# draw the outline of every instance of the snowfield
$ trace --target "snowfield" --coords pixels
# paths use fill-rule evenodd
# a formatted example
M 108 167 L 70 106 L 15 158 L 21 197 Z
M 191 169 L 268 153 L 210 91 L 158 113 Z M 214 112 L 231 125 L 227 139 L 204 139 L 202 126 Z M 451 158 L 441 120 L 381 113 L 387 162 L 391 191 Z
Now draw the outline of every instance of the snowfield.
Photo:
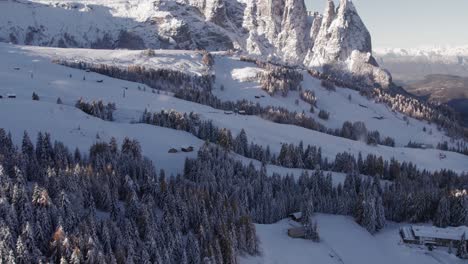
M 393 264 L 397 263 L 414 264 L 456 264 L 465 262 L 454 255 L 450 255 L 447 248 L 440 248 L 431 252 L 424 247 L 410 246 L 400 243 L 399 228 L 402 224 L 388 223 L 387 227 L 375 236 L 371 235 L 350 217 L 333 215 L 318 214 L 313 218 L 317 221 L 321 242 L 317 243 L 307 240 L 291 238 L 287 236 L 287 229 L 298 224 L 290 220 L 283 220 L 273 225 L 255 225 L 260 240 L 261 256 L 253 257 L 242 257 L 240 263 L 245 264 L 276 264 L 285 263 L 306 264 L 310 263 L 331 264 Z
M 463 155 L 451 152 L 443 152 L 448 158 L 440 160 L 439 155 L 441 151 L 434 149 L 423 150 L 400 147 L 370 146 L 362 142 L 336 137 L 299 127 L 274 123 L 255 116 L 225 115 L 223 111 L 175 98 L 170 95 L 154 93 L 146 85 L 119 80 L 96 74 L 53 64 L 50 61 L 54 49 L 14 46 L 0 43 L 1 60 L 0 65 L 0 77 L 3 81 L 0 90 L 0 94 L 15 93 L 18 97 L 14 102 L 0 103 L 4 120 L 13 112 L 24 116 L 22 120 L 24 128 L 28 127 L 28 119 L 35 120 L 48 115 L 42 107 L 33 113 L 38 116 L 31 115 L 27 110 L 44 103 L 54 104 L 59 96 L 64 103 L 72 107 L 79 98 L 87 100 L 102 100 L 106 102 L 115 102 L 117 107 L 116 115 L 116 123 L 111 124 L 112 128 L 107 131 L 103 127 L 100 134 L 107 135 L 122 135 L 127 134 L 119 129 L 139 119 L 144 109 L 155 111 L 174 109 L 180 112 L 199 112 L 201 119 L 212 120 L 216 126 L 230 129 L 235 136 L 244 128 L 250 141 L 265 146 L 269 145 L 273 153 L 279 153 L 282 143 L 298 143 L 303 140 L 304 145 L 315 145 L 321 147 L 323 156 L 333 160 L 336 154 L 346 151 L 357 155 L 360 151 L 364 156 L 371 154 L 382 156 L 386 161 L 395 158 L 400 161 L 411 161 L 419 167 L 432 171 L 445 168 L 459 172 L 468 171 L 468 157 Z M 415 141 L 420 141 L 423 136 L 413 131 L 422 130 L 422 122 L 414 120 L 409 122 L 417 124 L 408 128 L 398 118 L 383 105 L 373 103 L 357 96 L 352 96 L 355 103 L 349 104 L 346 94 L 354 91 L 340 88 L 336 94 L 319 96 L 319 106 L 329 103 L 326 109 L 337 115 L 354 115 L 356 119 L 361 119 L 370 108 L 359 107 L 358 103 L 367 103 L 383 113 L 387 113 L 389 120 L 377 121 L 373 124 L 382 124 L 382 135 L 385 128 L 394 129 L 401 139 L 413 136 Z M 228 58 L 223 58 L 216 63 L 217 83 L 225 84 L 225 91 L 216 91 L 215 95 L 238 93 L 240 97 L 264 91 L 258 88 L 252 89 L 241 89 L 252 84 L 251 82 L 239 82 L 232 80 L 231 72 L 240 62 L 233 59 L 231 69 L 227 64 Z M 295 105 L 290 97 L 266 97 L 264 104 L 277 105 L 281 103 L 291 107 Z M 57 117 L 49 126 L 50 131 L 63 119 L 73 120 L 74 116 L 64 114 L 61 118 Z M 167 51 L 168 56 L 184 57 L 186 53 L 178 51 L 172 52 Z M 14 119 L 2 126 L 8 130 L 19 122 Z M 35 91 L 42 99 L 38 102 L 31 101 L 31 95 Z M 92 131 L 90 140 L 95 140 L 95 136 L 98 131 Z M 435 144 L 437 132 L 435 129 L 432 138 Z M 71 50 L 75 55 L 80 51 L 87 52 L 88 50 Z M 315 85 L 317 94 L 324 89 Z M 343 111 L 333 110 L 337 106 L 346 110 Z M 166 142 L 164 153 L 171 144 Z M 144 154 L 155 160 L 150 153 L 144 152 Z M 369 117 L 376 113 L 366 113 Z M 76 129 L 76 125 L 67 129 Z M 66 143 L 73 143 L 67 140 L 62 140 Z M 135 138 L 133 133 L 127 135 Z M 177 165 L 166 165 L 173 168 Z M 96 80 L 104 80 L 98 84 Z M 227 99 L 234 100 L 230 95 Z M 146 139 L 141 145 L 146 145 Z M 390 119 L 393 115 L 396 119 Z

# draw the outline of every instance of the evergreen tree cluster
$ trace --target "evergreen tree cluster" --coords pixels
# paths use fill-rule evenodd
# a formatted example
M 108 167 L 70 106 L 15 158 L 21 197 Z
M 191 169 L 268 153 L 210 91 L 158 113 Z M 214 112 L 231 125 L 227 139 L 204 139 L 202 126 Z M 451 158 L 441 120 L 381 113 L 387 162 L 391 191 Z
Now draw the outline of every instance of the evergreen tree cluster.
M 199 138 L 206 141 L 218 144 L 227 150 L 231 150 L 243 156 L 263 161 L 270 161 L 269 149 L 264 150 L 262 146 L 251 143 L 251 144 L 248 143 L 247 136 L 244 130 L 242 130 L 237 137 L 233 138 L 231 131 L 227 129 L 215 126 L 211 120 L 205 121 L 200 120 L 198 114 L 192 112 L 188 114 L 186 113 L 183 114 L 173 110 L 150 113 L 145 110 L 140 121 L 143 123 L 169 128 L 186 131 Z
M 433 220 L 439 215 L 437 211 L 438 202 L 443 196 L 451 197 L 454 189 L 468 190 L 467 174 L 458 175 L 452 171 L 446 170 L 432 173 L 424 170 L 420 170 L 410 162 L 401 163 L 394 159 L 389 161 L 375 155 L 370 154 L 363 158 L 361 154 L 356 157 L 346 152 L 337 154 L 334 162 L 322 157 L 321 149 L 313 146 L 308 146 L 288 144 L 283 144 L 278 155 L 272 154 L 269 149 L 249 143 L 247 136 L 244 130 L 233 139 L 229 132 L 220 133 L 221 129 L 215 127 L 208 121 L 203 133 L 197 133 L 200 138 L 223 145 L 226 149 L 231 150 L 241 155 L 261 161 L 266 164 L 271 164 L 289 168 L 300 168 L 312 170 L 316 169 L 336 171 L 350 174 L 365 175 L 392 182 L 386 189 L 382 198 L 385 208 L 387 219 L 399 222 L 403 221 L 418 222 Z M 360 203 L 367 206 L 373 205 L 374 208 L 364 212 L 372 218 L 375 211 L 380 212 L 380 201 L 368 194 L 360 197 Z M 458 206 L 452 206 L 447 210 L 451 212 L 460 211 Z M 372 232 L 379 231 L 381 224 L 368 229 Z M 460 222 L 450 220 L 449 225 L 456 225 Z M 467 214 L 468 208 L 461 211 L 463 215 Z M 462 196 L 450 199 L 466 199 Z M 221 134 L 226 136 L 220 138 Z M 460 202 L 455 204 L 465 204 Z
M 334 83 L 328 80 L 322 80 L 321 82 L 321 86 L 329 91 L 336 91 L 336 88 Z
M 169 69 L 161 68 L 155 69 L 137 65 L 130 65 L 126 67 L 121 67 L 105 64 L 99 64 L 90 62 L 80 61 L 55 60 L 54 63 L 83 70 L 88 70 L 115 78 L 142 83 L 159 90 L 174 91 L 187 88 L 211 91 L 214 79 L 214 75 L 206 74 L 200 76 Z
M 309 103 L 312 107 L 316 107 L 317 105 L 317 98 L 314 91 L 309 90 L 305 90 L 303 89 L 300 94 L 300 98 L 305 102 Z
M 435 123 L 440 129 L 444 128 L 451 137 L 464 137 L 464 129 L 460 124 L 460 120 L 456 113 L 448 106 L 443 104 L 437 105 L 421 102 L 420 100 L 400 94 L 392 94 L 380 89 L 374 89 L 371 96 L 373 97 L 376 102 L 388 105 L 393 111 L 397 111 L 404 114 L 419 120 L 425 120 L 431 123 Z
M 330 113 L 324 110 L 320 110 L 318 114 L 318 117 L 323 120 L 328 120 L 330 115 Z
M 206 145 L 199 152 L 197 160 L 187 160 L 185 166 L 185 175 L 190 175 L 189 179 L 200 184 L 212 186 L 223 186 L 223 190 L 227 196 L 237 201 L 248 210 L 254 222 L 268 224 L 276 222 L 297 211 L 302 210 L 307 239 L 319 241 L 318 227 L 311 217 L 315 212 L 334 214 L 353 215 L 367 229 L 371 232 L 376 232 L 385 226 L 385 213 L 382 196 L 382 188 L 378 177 L 370 178 L 362 178 L 354 174 L 348 174 L 344 184 L 333 185 L 331 174 L 324 175 L 323 171 L 317 170 L 310 175 L 306 170 L 296 181 L 291 175 L 282 176 L 275 174 L 270 177 L 266 175 L 266 170 L 263 166 L 259 171 L 251 164 L 246 166 L 239 161 L 235 160 L 225 151 L 215 146 Z
M 0 262 L 5 263 L 237 263 L 236 256 L 240 254 L 256 254 L 258 250 L 255 228 L 247 211 L 238 201 L 228 198 L 223 191 L 223 187 L 198 184 L 190 179 L 192 175 L 188 175 L 166 178 L 164 171 L 157 173 L 151 162 L 142 156 L 139 144 L 136 140 L 125 139 L 120 148 L 114 138 L 109 143 L 101 142 L 92 146 L 88 155 L 82 155 L 79 151 L 71 152 L 60 142 L 52 142 L 49 134 L 39 133 L 35 146 L 25 132 L 21 149 L 15 148 L 10 136 L 0 129 L 0 235 Z
M 330 161 L 326 158 L 322 158 L 321 148 L 309 145 L 304 146 L 302 142 L 298 145 L 290 144 L 283 144 L 278 155 L 272 154 L 268 145 L 266 148 L 249 141 L 246 132 L 242 129 L 240 133 L 234 137 L 229 129 L 216 127 L 211 120 L 205 121 L 201 120 L 197 114 L 193 113 L 180 113 L 174 110 L 164 111 L 154 113 L 144 112 L 140 121 L 148 124 L 186 131 L 203 140 L 217 144 L 240 155 L 250 158 L 255 159 L 267 164 L 277 165 L 288 168 L 293 168 L 314 169 L 321 168 L 325 170 L 332 170 L 338 172 L 352 173 L 357 172 L 361 174 L 372 176 L 379 176 L 389 180 L 393 180 L 398 177 L 399 171 L 402 169 L 410 168 L 418 171 L 412 163 L 405 162 L 401 164 L 397 160 L 384 161 L 382 157 L 370 154 L 363 159 L 361 153 L 356 157 L 346 152 L 336 154 L 335 161 Z M 356 131 L 367 131 L 358 124 Z M 349 135 L 355 135 L 355 131 Z
M 261 72 L 257 77 L 259 78 L 262 89 L 269 93 L 271 96 L 279 92 L 284 96 L 287 96 L 290 90 L 299 90 L 301 87 L 301 83 L 303 80 L 303 76 L 301 72 L 297 70 L 284 67 L 278 66 L 271 64 L 266 64 L 264 68 L 265 71 Z
M 76 102 L 75 107 L 77 108 L 88 114 L 107 121 L 113 121 L 114 119 L 113 114 L 116 109 L 116 107 L 115 103 L 110 103 L 104 104 L 102 100 L 96 101 L 86 102 L 81 98 Z
M 437 148 L 438 149 L 446 151 L 456 152 L 468 156 L 468 142 L 463 140 L 457 140 L 452 147 L 450 146 L 449 145 L 447 141 L 441 142 L 443 143 L 438 143 Z
M 275 174 L 267 177 L 265 166 L 258 170 L 253 164 L 246 165 L 232 157 L 227 150 L 208 143 L 201 148 L 196 159 L 186 159 L 183 176 L 166 178 L 164 171 L 156 173 L 152 163 L 141 155 L 141 148 L 136 140 L 125 139 L 120 148 L 114 138 L 109 142 L 99 142 L 92 146 L 88 155 L 82 155 L 79 151 L 71 152 L 60 142 L 52 142 L 49 134 L 39 133 L 35 146 L 25 132 L 21 148 L 17 149 L 12 143 L 11 135 L 0 129 L 0 179 L 3 183 L 0 189 L 0 255 L 3 262 L 29 263 L 33 260 L 57 263 L 66 261 L 73 263 L 236 263 L 237 254 L 257 254 L 258 246 L 253 223 L 273 223 L 299 210 L 303 211 L 307 238 L 319 241 L 318 227 L 310 216 L 316 212 L 334 214 L 350 215 L 372 234 L 384 228 L 385 219 L 396 221 L 421 222 L 432 220 L 439 226 L 468 224 L 468 197 L 453 191 L 468 189 L 468 175 L 459 175 L 447 170 L 433 173 L 418 170 L 410 164 L 393 161 L 388 165 L 379 158 L 369 156 L 365 161 L 360 157 L 356 163 L 351 155 L 344 153 L 333 163 L 322 162 L 325 166 L 336 166 L 349 171 L 343 184 L 333 184 L 331 175 L 317 169 L 311 173 L 306 171 L 298 178 Z M 247 136 L 242 132 L 233 141 L 232 149 L 245 149 L 248 145 Z M 382 185 L 382 178 L 391 174 L 392 181 Z M 359 176 L 359 170 L 368 171 L 370 176 Z M 303 152 L 313 153 L 312 148 Z M 300 153 L 301 146 L 294 151 Z
M 217 109 L 221 109 L 227 111 L 236 111 L 240 110 L 244 111 L 246 115 L 254 115 L 262 117 L 263 119 L 277 123 L 299 126 L 308 129 L 335 136 L 342 137 L 354 140 L 361 140 L 363 137 L 368 144 L 379 144 L 394 147 L 395 143 L 394 139 L 390 137 L 381 138 L 379 131 L 371 131 L 367 134 L 367 129 L 363 123 L 359 122 L 360 126 L 366 131 L 367 135 L 360 137 L 353 137 L 347 132 L 350 122 L 345 122 L 342 129 L 329 129 L 310 116 L 303 113 L 292 112 L 287 109 L 280 107 L 269 106 L 263 107 L 258 104 L 254 104 L 245 100 L 234 102 L 227 101 L 223 102 L 209 92 L 197 90 L 187 89 L 185 90 L 180 90 L 175 93 L 175 97 L 181 99 L 210 106 Z M 328 119 L 330 114 L 322 109 L 319 114 L 324 119 Z M 353 125 L 351 125 L 351 130 L 354 130 Z
M 340 132 L 340 136 L 346 138 L 365 142 L 370 145 L 378 145 L 376 144 L 383 145 L 393 147 L 395 146 L 395 142 L 393 138 L 389 137 L 381 138 L 379 131 L 368 131 L 364 123 L 365 122 L 358 121 L 353 123 L 346 121 L 343 125 Z

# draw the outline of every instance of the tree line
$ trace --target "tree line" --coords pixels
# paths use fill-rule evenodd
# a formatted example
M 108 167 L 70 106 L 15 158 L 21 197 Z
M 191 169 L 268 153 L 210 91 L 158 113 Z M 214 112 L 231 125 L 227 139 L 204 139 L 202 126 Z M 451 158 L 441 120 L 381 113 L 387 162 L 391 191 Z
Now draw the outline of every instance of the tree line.
M 144 66 L 134 65 L 130 65 L 125 67 L 121 67 L 105 64 L 101 64 L 82 61 L 54 60 L 54 63 L 73 68 L 91 71 L 111 77 L 145 84 L 151 87 L 167 91 L 175 91 L 186 88 L 206 90 L 211 91 L 215 76 L 211 74 L 195 75 L 190 74 L 180 71 L 162 68 L 148 68 Z

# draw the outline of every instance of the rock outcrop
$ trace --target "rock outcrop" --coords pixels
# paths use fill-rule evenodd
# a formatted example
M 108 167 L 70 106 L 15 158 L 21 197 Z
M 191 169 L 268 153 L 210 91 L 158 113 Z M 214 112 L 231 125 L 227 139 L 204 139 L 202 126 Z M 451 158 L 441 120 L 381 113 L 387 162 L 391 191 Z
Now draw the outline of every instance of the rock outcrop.
M 333 0 L 329 0 L 324 13 L 309 15 L 303 0 L 139 0 L 134 3 L 115 1 L 89 0 L 84 5 L 58 1 L 48 5 L 39 2 L 18 0 L 0 2 L 0 40 L 21 44 L 69 47 L 126 48 L 130 49 L 155 48 L 224 50 L 237 49 L 249 54 L 280 61 L 293 65 L 300 65 L 348 78 L 358 79 L 371 88 L 375 84 L 386 88 L 391 82 L 390 75 L 379 68 L 372 56 L 371 36 L 358 14 L 351 0 L 340 0 L 337 9 Z M 14 22 L 20 13 L 23 21 Z
M 341 0 L 339 7 L 335 9 L 334 2 L 329 0 L 323 17 L 321 20 L 321 26 L 316 38 L 313 39 L 314 43 L 305 60 L 304 64 L 309 67 L 318 67 L 325 71 L 329 71 L 329 74 L 338 75 L 342 75 L 341 78 L 348 79 L 353 78 L 349 81 L 355 82 L 359 80 L 363 86 L 378 86 L 386 88 L 390 86 L 391 82 L 391 77 L 389 73 L 379 68 L 375 60 L 372 56 L 372 48 L 371 37 L 369 32 L 359 16 L 353 3 L 349 0 Z

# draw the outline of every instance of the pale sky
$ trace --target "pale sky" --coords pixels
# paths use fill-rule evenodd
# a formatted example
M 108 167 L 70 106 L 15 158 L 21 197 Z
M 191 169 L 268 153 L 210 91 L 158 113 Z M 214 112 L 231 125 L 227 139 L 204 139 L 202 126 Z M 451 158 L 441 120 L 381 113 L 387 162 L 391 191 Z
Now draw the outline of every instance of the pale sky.
M 353 0 L 358 12 L 371 33 L 374 48 L 391 47 L 406 48 L 426 46 L 455 46 L 468 45 L 468 0 Z M 327 0 L 305 0 L 309 10 L 323 12 L 325 4 Z M 335 0 L 336 5 L 340 0 Z

